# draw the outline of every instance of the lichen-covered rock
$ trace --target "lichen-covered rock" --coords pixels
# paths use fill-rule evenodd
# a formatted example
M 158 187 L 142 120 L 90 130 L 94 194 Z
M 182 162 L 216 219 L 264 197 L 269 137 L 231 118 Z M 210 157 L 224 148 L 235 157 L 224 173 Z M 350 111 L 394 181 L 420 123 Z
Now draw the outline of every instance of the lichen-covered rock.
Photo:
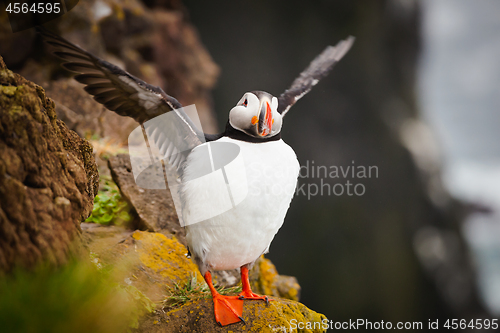
M 84 228 L 92 258 L 97 265 L 111 267 L 118 280 L 123 284 L 135 287 L 154 302 L 163 301 L 168 294 L 168 288 L 173 287 L 175 283 L 181 283 L 195 277 L 199 282 L 203 281 L 196 265 L 186 256 L 187 252 L 186 248 L 171 235 L 167 236 L 163 234 L 140 231 L 132 232 L 119 227 L 97 227 L 90 224 L 85 224 Z
M 4 63 L 0 60 L 0 252 L 0 271 L 10 270 L 15 263 L 30 267 L 42 260 L 55 264 L 65 263 L 72 250 L 78 250 L 81 244 L 79 224 L 91 213 L 99 178 L 90 144 L 68 129 L 65 124 L 56 117 L 54 101 L 46 97 L 42 88 L 7 69 Z
M 300 297 L 300 292 L 301 288 L 296 278 L 291 276 L 279 275 L 276 268 L 272 262 L 263 256 L 258 259 L 250 273 L 250 278 L 252 290 L 257 293 L 266 295 L 277 296 L 288 299 L 298 301 Z
M 186 248 L 173 237 L 169 238 L 162 234 L 136 231 L 132 235 L 135 245 L 134 250 L 138 255 L 142 268 L 146 271 L 150 270 L 151 274 L 159 275 L 167 282 L 162 284 L 163 287 L 189 279 L 192 276 L 196 276 L 200 282 L 203 280 L 196 265 L 187 257 Z
M 294 332 L 304 332 L 302 333 L 317 332 L 324 332 L 322 322 L 327 317 L 311 310 L 302 304 L 294 301 L 276 298 L 267 305 L 262 301 L 244 301 L 243 316 L 245 323 L 241 322 L 222 327 L 215 323 L 213 305 L 211 298 L 188 303 L 179 308 L 174 309 L 166 313 L 161 313 L 158 311 L 145 320 L 140 326 L 140 332 L 156 333 L 165 332 L 178 332 L 201 333 L 224 332 L 291 332 L 294 325 L 300 323 L 309 324 L 310 329 L 305 328 Z

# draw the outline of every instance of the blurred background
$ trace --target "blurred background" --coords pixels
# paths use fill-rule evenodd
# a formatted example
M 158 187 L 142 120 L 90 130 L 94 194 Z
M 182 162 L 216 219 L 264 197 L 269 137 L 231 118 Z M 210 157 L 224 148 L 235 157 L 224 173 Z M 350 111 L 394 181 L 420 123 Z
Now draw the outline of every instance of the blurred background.
M 500 228 L 498 210 L 500 203 L 499 193 L 500 183 L 500 154 L 498 142 L 500 117 L 499 110 L 500 65 L 498 61 L 500 54 L 500 41 L 498 34 L 500 27 L 500 3 L 493 1 L 485 1 L 478 5 L 470 1 L 424 1 L 422 35 L 425 42 L 419 68 L 419 104 L 423 118 L 430 124 L 440 145 L 443 155 L 442 175 L 445 185 L 455 197 L 471 202 L 481 203 L 492 208 L 493 213 L 488 215 L 473 215 L 466 219 L 462 227 L 462 231 L 471 249 L 477 270 L 480 293 L 488 309 L 497 316 L 500 312 Z
M 284 121 L 282 138 L 295 150 L 301 165 L 333 167 L 376 167 L 378 173 L 369 177 L 300 177 L 299 182 L 307 192 L 296 194 L 282 229 L 274 239 L 269 256 L 281 274 L 296 276 L 301 286 L 301 302 L 336 321 L 362 318 L 374 321 L 486 318 L 500 314 L 500 191 L 499 107 L 500 103 L 500 3 L 496 1 L 450 0 L 304 1 L 171 1 L 167 0 L 117 1 L 92 0 L 79 3 L 71 12 L 50 24 L 53 30 L 164 90 L 185 104 L 196 103 L 206 133 L 224 129 L 229 111 L 246 91 L 264 90 L 278 96 L 320 51 L 352 34 L 357 39 L 352 49 L 327 77 L 289 111 Z M 106 114 L 89 101 L 78 84 L 59 80 L 68 76 L 43 50 L 41 42 L 32 30 L 11 34 L 4 15 L 0 37 L 0 52 L 9 68 L 42 85 L 55 100 L 67 105 L 57 110 L 59 117 L 82 136 L 98 134 L 120 145 L 136 125 Z M 364 195 L 306 195 L 312 185 L 347 183 L 364 185 Z M 83 97 L 67 102 L 61 91 L 71 91 Z M 177 49 L 175 56 L 169 50 L 172 45 Z

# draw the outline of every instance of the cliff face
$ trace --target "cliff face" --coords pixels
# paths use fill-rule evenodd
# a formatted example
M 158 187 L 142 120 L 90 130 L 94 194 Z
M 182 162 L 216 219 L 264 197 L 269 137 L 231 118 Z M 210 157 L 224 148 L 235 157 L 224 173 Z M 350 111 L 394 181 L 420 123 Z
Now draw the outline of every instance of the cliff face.
M 80 223 L 87 218 L 92 210 L 94 197 L 97 192 L 99 177 L 90 144 L 68 128 L 65 124 L 56 118 L 54 101 L 45 96 L 44 90 L 39 86 L 8 70 L 0 56 L 0 271 L 9 271 L 14 264 L 33 266 L 43 260 L 57 265 L 66 262 L 73 249 L 78 251 L 81 246 L 81 237 Z

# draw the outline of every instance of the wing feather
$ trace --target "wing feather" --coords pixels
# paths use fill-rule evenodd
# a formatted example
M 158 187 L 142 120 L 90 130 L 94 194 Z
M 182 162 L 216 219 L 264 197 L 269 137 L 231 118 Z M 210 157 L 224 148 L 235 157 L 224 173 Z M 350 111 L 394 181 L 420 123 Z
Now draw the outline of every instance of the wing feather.
M 189 151 L 205 141 L 205 134 L 197 128 L 182 109 L 182 105 L 173 97 L 166 94 L 161 88 L 150 85 L 116 66 L 93 55 L 42 27 L 37 27 L 37 31 L 41 34 L 47 44 L 55 48 L 54 54 L 65 61 L 63 65 L 66 69 L 78 73 L 74 78 L 79 82 L 85 84 L 85 91 L 92 95 L 97 102 L 102 104 L 107 108 L 123 116 L 128 116 L 143 124 L 149 137 L 154 133 L 156 147 L 162 147 L 163 155 L 168 151 L 179 151 L 183 152 L 171 158 L 175 162 L 175 166 L 179 171 Z M 168 112 L 174 112 L 175 116 L 166 121 L 162 120 L 149 121 Z
M 311 62 L 309 66 L 295 79 L 291 85 L 278 99 L 278 111 L 283 117 L 295 103 L 312 89 L 322 78 L 326 77 L 335 64 L 348 52 L 354 42 L 355 38 L 353 36 L 349 36 L 346 40 L 342 40 L 335 46 L 329 46 Z
M 83 84 L 89 85 L 93 84 L 108 83 L 109 85 L 110 81 L 103 75 L 99 74 L 81 74 L 75 76 L 74 79 L 79 82 Z
M 133 116 L 140 124 L 159 115 L 172 110 L 182 108 L 181 104 L 174 98 L 166 94 L 161 88 L 150 85 L 116 66 L 96 57 L 77 46 L 67 41 L 61 37 L 39 26 L 37 30 L 43 37 L 46 43 L 50 45 L 55 49 L 54 54 L 66 62 L 62 66 L 73 72 L 80 73 L 74 78 L 79 82 L 89 86 L 96 84 L 104 84 L 123 98 L 127 99 L 134 94 L 140 97 L 135 99 L 136 104 L 139 109 Z M 96 87 L 87 87 L 86 91 L 95 96 L 97 101 L 103 100 L 107 100 L 100 98 L 101 94 L 107 95 L 108 90 L 93 89 Z M 154 102 L 152 103 L 141 103 L 141 97 Z M 151 109 L 144 107 L 150 105 Z

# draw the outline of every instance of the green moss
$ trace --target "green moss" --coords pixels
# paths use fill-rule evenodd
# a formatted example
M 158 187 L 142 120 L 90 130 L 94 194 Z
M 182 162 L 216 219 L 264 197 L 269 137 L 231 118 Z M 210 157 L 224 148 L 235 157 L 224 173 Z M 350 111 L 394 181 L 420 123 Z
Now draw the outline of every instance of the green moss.
M 16 86 L 0 86 L 0 93 L 2 93 L 8 96 L 14 96 L 15 92 L 16 92 L 17 88 Z
M 98 193 L 94 200 L 94 207 L 91 215 L 85 222 L 92 222 L 107 225 L 120 225 L 125 224 L 131 221 L 130 208 L 126 201 L 122 197 L 116 184 L 112 181 L 101 176 L 102 182 L 103 180 L 102 189 Z
M 9 70 L 5 68 L 0 70 L 0 81 L 3 83 L 8 84 L 12 84 L 16 82 L 15 77 L 13 73 Z

